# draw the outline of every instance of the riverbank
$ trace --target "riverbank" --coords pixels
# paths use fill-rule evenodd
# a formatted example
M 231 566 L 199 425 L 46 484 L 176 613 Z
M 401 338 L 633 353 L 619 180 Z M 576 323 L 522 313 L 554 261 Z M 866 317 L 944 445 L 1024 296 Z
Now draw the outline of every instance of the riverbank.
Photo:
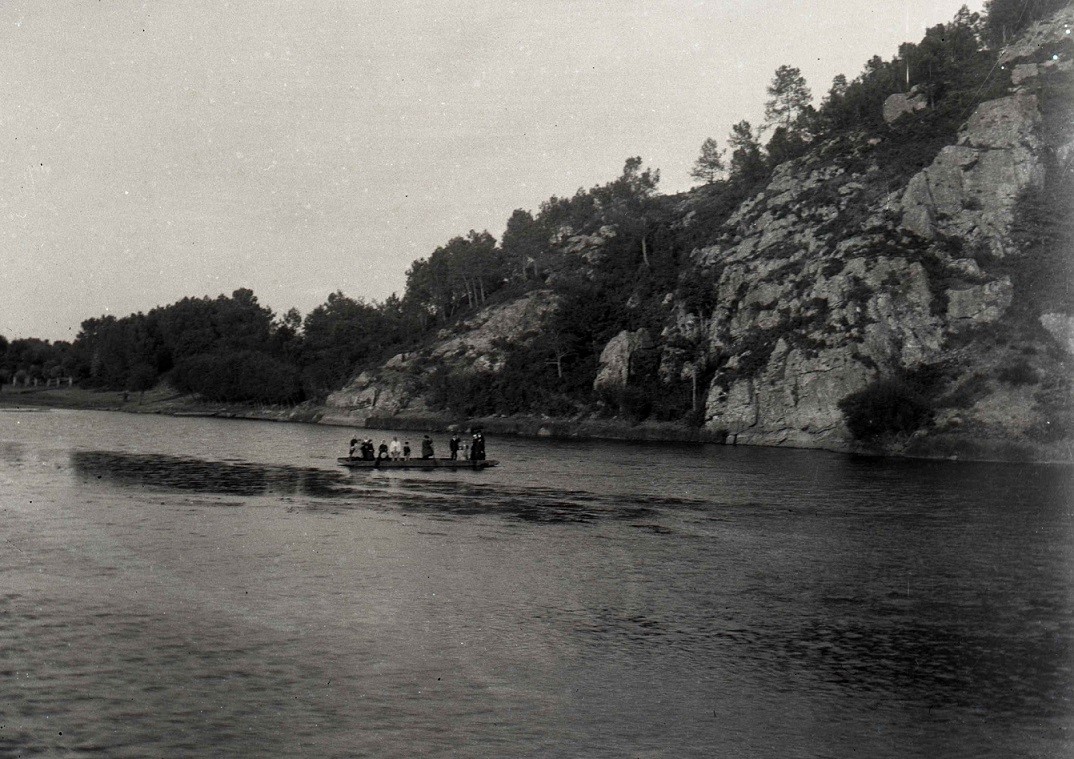
M 677 442 L 737 445 L 738 440 L 724 432 L 666 422 L 632 422 L 620 419 L 560 419 L 526 415 L 459 419 L 442 413 L 384 417 L 357 417 L 317 404 L 305 403 L 287 407 L 240 404 L 212 403 L 161 386 L 141 393 L 78 388 L 5 388 L 0 394 L 0 410 L 61 408 L 114 411 L 130 413 L 238 419 L 327 425 L 360 429 L 389 429 L 422 432 L 453 432 L 480 426 L 486 434 L 559 439 L 586 439 L 646 442 Z M 814 449 L 861 455 L 937 460 L 1069 464 L 1074 463 L 1074 449 L 1067 443 L 1046 446 L 1020 440 L 1004 440 L 948 434 L 918 435 L 890 447 L 880 448 L 857 445 L 822 444 Z
M 648 422 L 634 424 L 621 420 L 580 419 L 576 420 L 553 419 L 537 416 L 483 417 L 461 421 L 449 415 L 432 414 L 390 417 L 355 417 L 315 404 L 305 403 L 290 407 L 213 403 L 160 387 L 144 392 L 132 392 L 70 388 L 20 388 L 13 390 L 9 386 L 0 395 L 0 408 L 66 408 L 180 416 L 192 416 L 319 424 L 343 427 L 438 432 L 448 432 L 481 426 L 487 434 L 555 438 L 666 442 L 727 443 L 726 434 L 670 423 Z
M 12 388 L 8 385 L 0 394 L 0 408 L 65 408 L 179 416 L 192 416 L 314 423 L 318 421 L 320 407 L 304 404 L 292 407 L 262 406 L 239 404 L 209 403 L 190 395 L 177 393 L 165 386 L 142 392 L 95 390 L 76 387 L 66 388 Z

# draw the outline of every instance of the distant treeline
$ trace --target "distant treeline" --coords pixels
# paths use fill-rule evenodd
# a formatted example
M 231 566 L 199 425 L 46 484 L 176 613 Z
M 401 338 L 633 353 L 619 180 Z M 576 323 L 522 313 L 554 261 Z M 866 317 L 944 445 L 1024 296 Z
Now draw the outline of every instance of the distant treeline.
M 373 304 L 337 292 L 304 317 L 294 308 L 280 316 L 260 304 L 252 291 L 240 288 L 229 296 L 193 298 L 124 317 L 103 316 L 85 321 L 73 343 L 0 339 L 0 382 L 72 376 L 84 386 L 141 391 L 161 381 L 212 400 L 283 404 L 318 398 L 343 385 L 355 371 L 402 351 L 420 351 L 444 328 L 486 306 L 537 288 L 551 288 L 561 303 L 544 333 L 533 342 L 505 347 L 508 361 L 496 375 L 432 365 L 425 381 L 433 403 L 465 414 L 529 412 L 568 414 L 600 400 L 627 414 L 680 420 L 696 412 L 698 376 L 687 382 L 660 376 L 657 348 L 638 356 L 634 384 L 614 398 L 595 399 L 592 384 L 601 350 L 616 332 L 644 327 L 659 335 L 666 317 L 665 297 L 670 293 L 697 312 L 711 307 L 712 290 L 688 275 L 689 255 L 695 248 L 720 242 L 723 225 L 738 204 L 762 187 L 776 166 L 822 145 L 886 173 L 894 186 L 930 162 L 942 146 L 954 142 L 958 128 L 978 103 L 1003 93 L 1010 78 L 996 64 L 998 46 L 1034 20 L 1064 6 L 1067 0 L 990 0 L 983 17 L 963 7 L 951 22 L 930 28 L 918 44 L 904 43 L 890 62 L 874 56 L 854 80 L 838 75 L 817 107 L 799 69 L 781 65 L 769 86 L 765 122 L 756 128 L 745 120 L 735 124 L 723 150 L 715 139 L 706 139 L 692 172 L 702 185 L 683 197 L 658 194 L 659 172 L 644 167 L 640 158 L 628 158 L 621 176 L 609 183 L 543 202 L 537 211 L 514 210 L 501 240 L 476 230 L 453 239 L 409 267 L 404 294 Z M 926 97 L 929 107 L 887 126 L 881 114 L 887 96 L 913 88 Z M 566 242 L 585 234 L 602 239 L 597 257 L 572 254 Z M 675 346 L 689 352 L 703 346 Z

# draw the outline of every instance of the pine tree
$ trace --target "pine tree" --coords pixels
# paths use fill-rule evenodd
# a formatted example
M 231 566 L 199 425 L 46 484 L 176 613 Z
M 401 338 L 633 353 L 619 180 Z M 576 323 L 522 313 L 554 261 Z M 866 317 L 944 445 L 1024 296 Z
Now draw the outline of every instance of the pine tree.
M 733 126 L 727 143 L 731 152 L 730 165 L 730 172 L 732 179 L 750 181 L 764 172 L 764 163 L 759 142 L 755 136 L 751 124 L 744 119 Z
M 789 131 L 793 131 L 800 115 L 806 111 L 812 102 L 812 95 L 800 70 L 796 67 L 784 65 L 777 69 L 773 79 L 767 90 L 770 97 L 765 106 L 765 124 L 762 131 L 781 126 Z
M 726 169 L 723 160 L 724 151 L 718 147 L 718 143 L 712 138 L 707 138 L 702 144 L 700 154 L 690 172 L 691 177 L 705 184 L 711 184 L 719 179 L 724 173 Z

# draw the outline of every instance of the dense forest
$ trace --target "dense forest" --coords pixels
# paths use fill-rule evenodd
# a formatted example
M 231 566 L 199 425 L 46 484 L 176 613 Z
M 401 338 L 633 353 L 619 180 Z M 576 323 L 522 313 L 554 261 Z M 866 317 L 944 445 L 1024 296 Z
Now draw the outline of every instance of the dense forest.
M 23 384 L 68 376 L 89 388 L 143 390 L 161 382 L 213 401 L 287 404 L 319 400 L 340 387 L 359 368 L 426 345 L 445 329 L 485 307 L 538 288 L 554 290 L 560 304 L 547 331 L 538 340 L 507 348 L 506 364 L 495 375 L 433 368 L 427 380 L 432 398 L 445 409 L 468 414 L 535 412 L 566 415 L 598 400 L 635 417 L 687 419 L 697 411 L 696 391 L 661 385 L 655 352 L 636 369 L 642 380 L 616 398 L 595 398 L 593 379 L 601 350 L 619 330 L 646 327 L 659 334 L 664 314 L 659 305 L 669 292 L 685 302 L 714 297 L 683 273 L 692 250 L 711 243 L 735 208 L 768 180 L 776 166 L 824 145 L 880 167 L 894 187 L 929 163 L 941 146 L 953 143 L 958 129 L 977 104 L 1000 93 L 1007 83 L 997 70 L 998 50 L 1006 40 L 1033 21 L 1065 5 L 1066 0 L 990 0 L 983 15 L 962 8 L 952 21 L 929 28 L 919 42 L 902 44 L 892 59 L 871 58 L 855 79 L 837 75 L 818 103 L 797 67 L 780 66 L 770 84 L 763 123 L 737 122 L 724 143 L 706 138 L 691 172 L 699 184 L 684 197 L 659 194 L 659 172 L 636 157 L 627 158 L 621 175 L 608 183 L 545 201 L 534 211 L 518 209 L 508 218 L 502 240 L 475 230 L 454 238 L 410 266 L 403 295 L 372 303 L 336 292 L 304 317 L 295 309 L 277 315 L 246 288 L 219 297 L 191 297 L 141 313 L 87 319 L 72 343 L 0 338 L 0 382 Z M 888 125 L 881 114 L 888 95 L 912 91 L 927 98 L 928 107 Z M 599 235 L 604 239 L 599 259 L 568 255 L 559 243 L 576 235 Z M 1056 248 L 1069 242 L 1061 230 L 1039 244 Z M 680 224 L 682 202 L 689 202 L 693 224 Z

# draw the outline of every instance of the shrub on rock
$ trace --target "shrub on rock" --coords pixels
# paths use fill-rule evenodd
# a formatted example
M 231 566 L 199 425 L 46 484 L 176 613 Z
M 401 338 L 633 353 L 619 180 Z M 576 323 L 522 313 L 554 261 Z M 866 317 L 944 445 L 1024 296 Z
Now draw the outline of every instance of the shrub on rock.
M 923 427 L 930 421 L 932 414 L 931 406 L 925 397 L 906 381 L 895 378 L 878 379 L 864 388 L 843 398 L 838 404 L 848 428 L 856 440 L 868 442 L 894 435 L 911 433 Z

